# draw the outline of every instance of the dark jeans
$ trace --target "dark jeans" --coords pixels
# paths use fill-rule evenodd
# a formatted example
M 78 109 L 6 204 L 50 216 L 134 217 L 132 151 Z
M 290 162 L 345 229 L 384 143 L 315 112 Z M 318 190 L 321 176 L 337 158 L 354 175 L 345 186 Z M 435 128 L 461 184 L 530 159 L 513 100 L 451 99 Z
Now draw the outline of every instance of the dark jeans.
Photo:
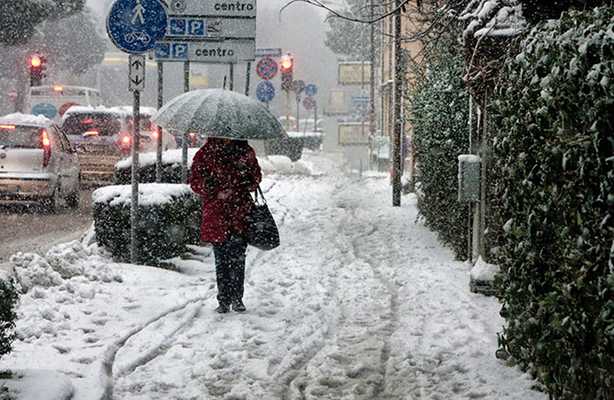
M 227 305 L 236 300 L 242 300 L 244 289 L 245 263 L 247 244 L 246 240 L 242 236 L 231 235 L 227 241 L 219 245 L 213 245 L 215 260 L 218 293 L 217 298 L 219 303 Z

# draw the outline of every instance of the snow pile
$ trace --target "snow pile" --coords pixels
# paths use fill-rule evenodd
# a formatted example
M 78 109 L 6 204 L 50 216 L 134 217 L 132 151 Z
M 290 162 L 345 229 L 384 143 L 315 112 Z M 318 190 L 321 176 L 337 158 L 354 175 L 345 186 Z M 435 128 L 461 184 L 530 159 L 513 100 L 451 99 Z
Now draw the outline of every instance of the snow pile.
M 0 117 L 0 124 L 15 125 L 19 125 L 41 127 L 47 126 L 51 124 L 51 121 L 45 117 L 41 115 L 33 115 L 29 114 L 13 113 Z
M 46 288 L 64 285 L 68 279 L 78 278 L 94 282 L 99 281 L 103 282 L 122 281 L 121 276 L 113 272 L 105 260 L 98 255 L 96 246 L 86 247 L 80 241 L 75 241 L 58 245 L 49 250 L 45 257 L 32 253 L 18 253 L 12 256 L 10 261 L 13 265 L 17 282 L 25 294 L 37 287 Z
M 175 198 L 191 194 L 192 192 L 189 186 L 184 184 L 163 184 L 150 183 L 139 185 L 139 205 L 149 205 L 170 203 Z M 108 203 L 112 206 L 123 204 L 128 206 L 131 202 L 132 189 L 131 185 L 114 185 L 100 188 L 93 192 L 92 197 L 94 203 Z
M 302 160 L 293 163 L 287 156 L 272 155 L 267 157 L 257 158 L 263 174 L 295 175 L 312 176 L 319 174 L 315 170 L 312 163 Z
M 477 261 L 473 267 L 470 274 L 473 281 L 486 282 L 493 282 L 497 274 L 500 273 L 500 269 L 498 265 L 489 264 L 484 261 L 482 257 L 479 257 Z
M 20 400 L 57 400 L 72 399 L 74 392 L 74 388 L 69 378 L 62 374 L 54 371 L 40 370 L 24 370 L 14 372 L 12 379 L 0 379 L 0 385 L 6 388 L 10 394 L 10 398 L 16 398 Z
M 459 17 L 461 20 L 469 22 L 463 33 L 463 37 L 466 41 L 472 38 L 478 38 L 486 36 L 495 37 L 508 37 L 517 35 L 522 32 L 526 25 L 526 20 L 523 18 L 521 5 L 518 0 L 471 0 Z

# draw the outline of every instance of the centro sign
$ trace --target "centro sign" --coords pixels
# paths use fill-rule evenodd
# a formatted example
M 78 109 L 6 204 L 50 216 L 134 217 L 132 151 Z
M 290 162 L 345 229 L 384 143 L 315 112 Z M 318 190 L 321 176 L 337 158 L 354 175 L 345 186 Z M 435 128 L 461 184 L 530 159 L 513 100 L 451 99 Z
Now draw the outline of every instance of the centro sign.
M 215 1 L 207 0 L 175 0 L 171 5 L 171 14 L 176 15 L 222 17 L 233 17 L 256 18 L 256 0 L 219 0 Z

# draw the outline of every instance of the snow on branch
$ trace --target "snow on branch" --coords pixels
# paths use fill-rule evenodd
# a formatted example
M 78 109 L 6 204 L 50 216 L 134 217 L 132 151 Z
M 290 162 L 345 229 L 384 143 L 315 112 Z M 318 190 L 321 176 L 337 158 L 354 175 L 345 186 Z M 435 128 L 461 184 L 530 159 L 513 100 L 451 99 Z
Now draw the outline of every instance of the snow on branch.
M 522 8 L 519 0 L 471 0 L 460 14 L 459 19 L 468 23 L 463 33 L 463 39 L 466 41 L 472 38 L 491 37 L 511 37 L 520 34 L 526 26 L 526 21 L 522 13 Z

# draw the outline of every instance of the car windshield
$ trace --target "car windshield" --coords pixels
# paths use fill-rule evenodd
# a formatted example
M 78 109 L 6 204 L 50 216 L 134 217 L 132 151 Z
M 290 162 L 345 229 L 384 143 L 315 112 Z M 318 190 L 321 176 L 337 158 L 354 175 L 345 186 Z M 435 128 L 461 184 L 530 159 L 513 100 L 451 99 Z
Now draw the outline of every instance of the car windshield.
M 64 122 L 62 128 L 66 135 L 84 135 L 89 133 L 102 136 L 111 136 L 119 133 L 121 129 L 121 123 L 118 116 L 112 114 L 92 113 L 76 113 L 68 116 Z
M 40 128 L 23 126 L 5 125 L 0 125 L 0 148 L 41 148 L 41 141 Z

